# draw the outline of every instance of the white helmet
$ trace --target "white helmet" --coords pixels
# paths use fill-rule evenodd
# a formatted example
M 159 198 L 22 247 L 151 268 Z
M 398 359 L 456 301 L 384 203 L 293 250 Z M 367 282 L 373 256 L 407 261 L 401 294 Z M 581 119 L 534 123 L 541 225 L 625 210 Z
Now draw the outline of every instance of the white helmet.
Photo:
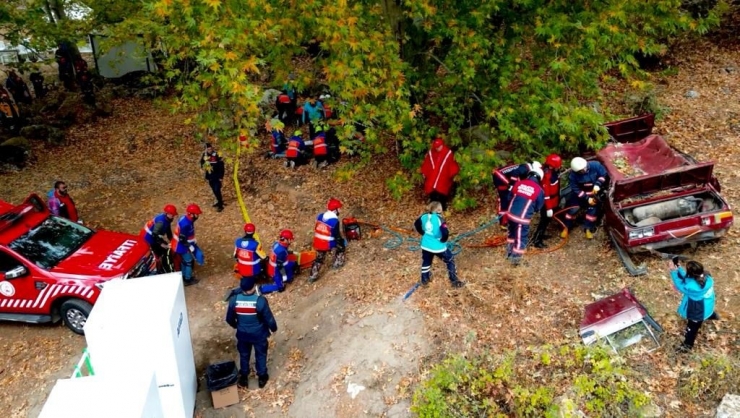
M 530 165 L 531 168 L 536 169 L 540 169 L 542 168 L 542 164 L 537 161 L 533 161 Z
M 538 181 L 540 181 L 541 182 L 544 176 L 543 170 L 542 169 L 537 167 L 533 167 L 530 171 L 529 170 L 528 177 L 535 175 L 538 177 Z
M 571 164 L 571 169 L 575 172 L 579 172 L 587 168 L 587 162 L 584 158 L 580 157 L 576 157 L 572 159 Z

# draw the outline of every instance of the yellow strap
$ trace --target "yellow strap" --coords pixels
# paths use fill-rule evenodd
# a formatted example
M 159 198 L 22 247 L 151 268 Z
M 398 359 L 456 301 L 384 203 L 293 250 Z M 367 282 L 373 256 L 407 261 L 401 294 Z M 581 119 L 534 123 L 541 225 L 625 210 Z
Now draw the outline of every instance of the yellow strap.
M 242 146 L 241 142 L 237 137 L 237 148 L 236 155 L 233 172 L 233 180 L 235 185 L 235 189 L 237 198 L 242 214 L 245 223 L 251 223 L 251 221 L 241 193 L 239 180 L 238 179 L 238 169 L 239 165 L 240 153 Z M 258 255 L 263 258 L 267 256 L 263 249 L 259 236 L 259 234 L 255 232 L 254 237 L 259 244 L 257 251 Z

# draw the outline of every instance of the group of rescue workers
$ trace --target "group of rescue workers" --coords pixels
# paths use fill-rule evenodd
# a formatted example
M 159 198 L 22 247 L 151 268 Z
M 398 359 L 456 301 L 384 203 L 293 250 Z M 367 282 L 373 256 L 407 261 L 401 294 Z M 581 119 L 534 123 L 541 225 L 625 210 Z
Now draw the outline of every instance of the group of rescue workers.
M 600 213 L 601 203 L 608 180 L 607 171 L 599 161 L 588 161 L 581 157 L 573 158 L 570 165 L 571 170 L 568 176 L 570 192 L 566 196 L 565 208 L 557 212 L 561 201 L 560 180 L 563 159 L 555 153 L 546 156 L 544 165 L 538 162 L 505 166 L 494 170 L 492 174 L 494 186 L 498 195 L 498 207 L 499 225 L 508 231 L 506 257 L 514 266 L 519 264 L 529 242 L 530 223 L 535 213 L 540 213 L 540 221 L 533 237 L 533 246 L 544 249 L 545 232 L 552 218 L 562 213 L 565 228 L 561 234 L 562 239 L 567 237 L 579 210 L 584 209 L 584 226 L 586 239 L 592 239 Z M 424 190 L 430 201 L 440 203 L 438 214 L 443 212 L 454 188 L 454 179 L 460 170 L 453 154 L 441 138 L 435 138 L 420 170 L 424 178 Z M 422 283 L 425 279 L 423 275 L 432 262 L 422 261 Z M 450 281 L 454 276 L 454 261 L 446 262 L 450 268 Z M 435 207 L 429 206 L 428 213 L 435 213 Z M 440 238 L 447 233 L 435 232 Z

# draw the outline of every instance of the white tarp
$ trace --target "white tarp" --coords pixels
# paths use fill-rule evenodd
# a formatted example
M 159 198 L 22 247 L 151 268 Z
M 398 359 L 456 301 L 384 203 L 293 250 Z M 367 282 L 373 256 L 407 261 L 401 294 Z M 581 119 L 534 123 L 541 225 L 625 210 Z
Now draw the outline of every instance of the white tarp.
M 90 35 L 90 40 L 94 53 L 99 74 L 103 77 L 108 78 L 117 78 L 132 72 L 139 71 L 153 72 L 157 70 L 152 57 L 150 51 L 141 44 L 134 41 L 129 41 L 121 45 L 113 46 L 100 44 L 106 42 L 100 36 Z

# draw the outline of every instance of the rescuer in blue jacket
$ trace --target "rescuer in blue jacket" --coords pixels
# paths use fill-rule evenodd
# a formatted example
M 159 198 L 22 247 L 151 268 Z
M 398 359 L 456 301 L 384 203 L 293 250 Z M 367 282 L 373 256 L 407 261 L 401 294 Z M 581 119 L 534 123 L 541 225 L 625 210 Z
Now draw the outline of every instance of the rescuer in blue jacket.
M 196 251 L 200 251 L 197 247 L 195 236 L 195 223 L 202 212 L 198 205 L 194 204 L 189 204 L 186 209 L 186 214 L 180 218 L 175 229 L 171 247 L 181 257 L 182 271 L 182 275 L 185 286 L 189 286 L 198 283 L 199 280 L 193 277 L 193 268 Z
M 678 308 L 678 314 L 688 322 L 684 335 L 684 342 L 676 349 L 680 352 L 689 352 L 693 347 L 699 330 L 704 321 L 720 319 L 715 311 L 715 294 L 712 277 L 704 271 L 703 265 L 695 261 L 688 261 L 685 269 L 678 266 L 677 261 L 669 261 L 668 265 L 674 287 L 678 291 L 684 295 Z
M 162 212 L 146 223 L 140 234 L 149 245 L 153 254 L 158 257 L 165 255 L 170 246 L 170 243 L 173 238 L 171 223 L 178 214 L 175 206 L 171 204 L 167 204 Z
M 260 244 L 254 237 L 256 230 L 255 224 L 250 223 L 244 224 L 244 236 L 236 239 L 233 256 L 237 262 L 234 271 L 241 276 L 241 282 L 248 280 L 257 281 L 263 273 L 263 265 L 265 260 L 259 255 L 261 248 Z M 238 287 L 231 290 L 224 300 L 226 300 L 242 291 Z
M 497 210 L 500 217 L 499 220 L 502 229 L 506 229 L 507 221 L 506 212 L 510 204 L 511 198 L 511 191 L 515 183 L 521 179 L 524 179 L 533 168 L 541 168 L 541 164 L 537 161 L 530 163 L 507 166 L 499 169 L 495 169 L 492 174 L 494 186 L 495 186 L 499 197 Z
M 584 222 L 585 234 L 587 239 L 592 239 L 596 228 L 596 224 L 601 206 L 600 197 L 605 190 L 608 180 L 608 175 L 604 166 L 599 161 L 587 161 L 583 158 L 579 157 L 575 157 L 571 162 L 571 171 L 569 175 L 569 184 L 571 191 L 565 206 L 570 208 L 565 215 L 565 221 L 566 229 L 562 232 L 561 237 L 566 238 L 572 226 L 575 216 L 580 208 L 585 208 L 585 218 Z
M 512 197 L 510 205 L 507 211 L 508 221 L 507 254 L 507 258 L 514 266 L 519 264 L 528 244 L 528 237 L 531 219 L 534 214 L 540 211 L 544 204 L 544 192 L 540 184 L 544 174 L 540 168 L 533 168 L 529 173 L 526 178 L 515 183 L 512 189 Z
M 455 265 L 454 256 L 446 243 L 449 237 L 449 231 L 446 223 L 442 215 L 443 211 L 442 204 L 436 201 L 432 201 L 427 205 L 426 212 L 419 217 L 414 224 L 415 230 L 422 236 L 420 245 L 422 252 L 421 281 L 422 285 L 427 285 L 431 280 L 431 269 L 434 256 L 440 257 L 446 265 L 450 282 L 453 288 L 458 288 L 462 287 L 466 284 L 458 278 Z
M 273 244 L 268 261 L 267 271 L 269 277 L 273 280 L 273 284 L 260 286 L 259 291 L 262 294 L 268 294 L 276 291 L 281 292 L 285 289 L 284 284 L 292 281 L 297 272 L 298 266 L 294 256 L 289 248 L 294 239 L 292 231 L 285 229 L 280 232 L 279 239 Z
M 248 387 L 248 378 L 250 371 L 249 363 L 253 347 L 255 352 L 255 366 L 259 387 L 263 388 L 267 383 L 269 379 L 267 367 L 268 339 L 271 334 L 277 332 L 277 324 L 265 297 L 257 294 L 254 280 L 244 280 L 239 284 L 242 292 L 230 298 L 227 310 L 226 321 L 231 327 L 236 329 L 237 348 L 240 355 L 240 375 L 238 383 L 240 387 Z

